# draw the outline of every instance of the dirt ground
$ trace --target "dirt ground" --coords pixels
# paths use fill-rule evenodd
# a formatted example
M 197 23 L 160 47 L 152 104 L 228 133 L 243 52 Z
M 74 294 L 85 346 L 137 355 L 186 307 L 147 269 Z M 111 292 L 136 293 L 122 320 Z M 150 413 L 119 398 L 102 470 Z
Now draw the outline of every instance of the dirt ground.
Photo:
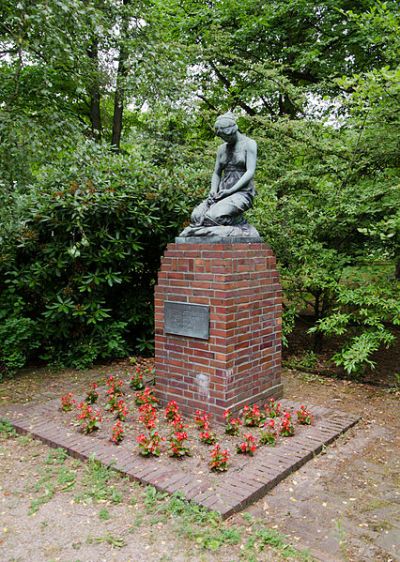
M 37 562 L 164 561 L 259 561 L 304 560 L 374 562 L 400 561 L 400 389 L 386 385 L 379 387 L 293 371 L 284 371 L 285 397 L 311 404 L 322 405 L 361 415 L 362 421 L 322 453 L 280 484 L 260 501 L 224 522 L 175 498 L 169 498 L 124 479 L 94 462 L 82 463 L 29 438 L 10 435 L 3 424 L 0 433 L 0 560 Z M 89 382 L 104 380 L 104 374 L 125 372 L 125 363 L 84 372 L 68 371 L 55 372 L 44 369 L 22 371 L 16 378 L 0 383 L 0 404 L 29 401 L 38 402 L 56 397 L 69 391 L 77 394 L 87 388 Z

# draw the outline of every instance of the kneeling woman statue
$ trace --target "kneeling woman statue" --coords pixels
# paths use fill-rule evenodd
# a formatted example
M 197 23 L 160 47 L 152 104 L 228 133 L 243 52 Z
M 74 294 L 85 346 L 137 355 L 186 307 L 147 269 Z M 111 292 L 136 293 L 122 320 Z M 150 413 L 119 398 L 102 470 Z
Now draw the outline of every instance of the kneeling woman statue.
M 215 134 L 226 141 L 218 148 L 215 167 L 211 182 L 211 189 L 207 198 L 194 209 L 191 216 L 191 223 L 179 236 L 259 237 L 258 233 L 255 228 L 249 225 L 242 216 L 245 211 L 252 207 L 253 199 L 255 195 L 254 178 L 257 154 L 257 146 L 255 141 L 247 137 L 239 131 L 233 114 L 227 113 L 217 118 L 215 125 Z

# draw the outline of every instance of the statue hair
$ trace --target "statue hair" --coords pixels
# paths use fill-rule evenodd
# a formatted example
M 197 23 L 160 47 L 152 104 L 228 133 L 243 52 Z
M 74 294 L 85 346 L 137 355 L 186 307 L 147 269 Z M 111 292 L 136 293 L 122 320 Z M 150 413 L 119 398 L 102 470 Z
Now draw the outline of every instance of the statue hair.
M 235 116 L 232 112 L 225 112 L 227 113 L 221 115 L 216 119 L 214 127 L 216 131 L 224 129 L 232 129 L 232 132 L 237 131 L 238 129 Z

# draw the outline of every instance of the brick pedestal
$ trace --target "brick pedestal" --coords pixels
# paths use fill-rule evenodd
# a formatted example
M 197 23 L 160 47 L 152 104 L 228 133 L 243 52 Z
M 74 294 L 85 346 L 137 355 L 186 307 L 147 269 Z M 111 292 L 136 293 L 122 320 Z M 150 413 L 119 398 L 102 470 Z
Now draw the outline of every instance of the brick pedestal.
M 281 288 L 273 254 L 270 248 L 262 243 L 209 243 L 188 242 L 169 244 L 163 257 L 155 291 L 155 342 L 156 392 L 164 405 L 171 400 L 176 400 L 182 410 L 191 415 L 198 407 L 213 414 L 213 418 L 221 421 L 225 409 L 239 410 L 244 404 L 263 403 L 270 396 L 279 397 L 283 394 L 280 376 L 281 362 Z M 209 336 L 207 340 L 165 333 L 164 301 L 205 305 L 209 307 Z

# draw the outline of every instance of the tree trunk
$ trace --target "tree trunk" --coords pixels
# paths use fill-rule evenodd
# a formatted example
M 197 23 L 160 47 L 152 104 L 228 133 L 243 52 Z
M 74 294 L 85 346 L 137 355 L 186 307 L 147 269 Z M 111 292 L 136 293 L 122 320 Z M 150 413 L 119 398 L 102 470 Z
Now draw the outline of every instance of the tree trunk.
M 88 49 L 88 55 L 92 62 L 95 76 L 90 89 L 90 118 L 92 135 L 95 140 L 100 140 L 102 132 L 101 113 L 100 106 L 101 94 L 100 96 L 99 84 L 97 76 L 98 70 L 98 41 L 95 39 Z
M 314 310 L 314 322 L 316 323 L 321 317 L 321 300 L 324 301 L 322 291 L 318 291 L 315 295 Z M 322 332 L 316 331 L 313 338 L 313 351 L 316 353 L 321 353 L 323 346 L 323 342 L 324 336 Z
M 290 97 L 286 94 L 287 93 L 283 94 L 280 93 L 278 98 L 279 110 L 279 116 L 288 116 L 292 119 L 295 119 L 296 115 L 296 108 L 290 99 Z
M 395 278 L 400 281 L 400 258 L 398 258 L 396 262 L 395 269 Z
M 121 38 L 118 62 L 116 88 L 114 98 L 114 107 L 112 133 L 111 145 L 116 151 L 120 151 L 120 146 L 123 123 L 124 97 L 124 83 L 128 73 L 127 62 L 128 56 L 128 52 L 124 44 L 128 31 L 128 18 L 126 14 L 123 14 L 121 30 Z M 123 7 L 129 5 L 131 0 L 123 0 Z

